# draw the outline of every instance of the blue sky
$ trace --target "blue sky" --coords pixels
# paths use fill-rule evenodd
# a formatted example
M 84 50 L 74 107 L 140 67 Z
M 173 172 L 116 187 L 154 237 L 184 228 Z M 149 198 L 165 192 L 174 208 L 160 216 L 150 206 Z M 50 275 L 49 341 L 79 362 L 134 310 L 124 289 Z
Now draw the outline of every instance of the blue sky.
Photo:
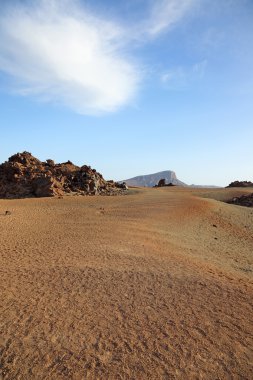
M 0 162 L 5 161 L 10 155 L 26 149 L 42 160 L 52 158 L 58 162 L 70 160 L 78 164 L 88 164 L 100 171 L 105 178 L 117 180 L 169 169 L 175 171 L 179 179 L 189 184 L 203 184 L 226 185 L 234 179 L 253 181 L 253 0 L 248 0 L 101 0 L 73 1 L 67 0 L 7 1 L 0 2 Z

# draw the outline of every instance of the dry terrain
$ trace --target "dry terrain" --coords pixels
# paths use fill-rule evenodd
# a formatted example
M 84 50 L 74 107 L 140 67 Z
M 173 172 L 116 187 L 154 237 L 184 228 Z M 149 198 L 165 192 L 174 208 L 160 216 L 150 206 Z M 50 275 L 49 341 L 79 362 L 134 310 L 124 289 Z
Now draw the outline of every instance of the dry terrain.
M 131 189 L 129 195 L 112 197 L 74 197 L 13 200 L 0 200 L 0 282 L 1 296 L 0 313 L 1 353 L 0 379 L 44 380 L 79 379 L 176 379 L 195 380 L 253 379 L 253 209 L 219 202 L 248 191 L 240 189 L 206 190 L 175 188 L 156 189 Z M 10 210 L 12 215 L 5 215 L 5 210 Z

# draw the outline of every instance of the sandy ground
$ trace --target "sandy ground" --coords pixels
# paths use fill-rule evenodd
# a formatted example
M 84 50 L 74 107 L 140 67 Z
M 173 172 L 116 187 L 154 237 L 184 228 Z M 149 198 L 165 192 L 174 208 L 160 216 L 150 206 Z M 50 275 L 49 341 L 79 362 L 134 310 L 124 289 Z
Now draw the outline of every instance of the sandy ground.
M 240 190 L 194 190 L 175 188 L 131 190 L 130 195 L 119 197 L 68 197 L 61 199 L 0 200 L 0 287 L 1 291 L 0 328 L 1 379 L 49 380 L 74 379 L 211 379 L 253 379 L 253 209 L 226 204 L 218 201 L 240 193 Z M 5 216 L 5 210 L 10 210 L 13 214 Z

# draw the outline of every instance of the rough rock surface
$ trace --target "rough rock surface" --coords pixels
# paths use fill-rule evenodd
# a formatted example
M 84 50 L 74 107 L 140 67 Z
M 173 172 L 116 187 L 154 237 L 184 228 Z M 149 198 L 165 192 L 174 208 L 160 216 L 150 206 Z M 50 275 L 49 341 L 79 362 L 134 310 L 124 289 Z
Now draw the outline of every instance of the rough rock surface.
M 253 187 L 253 183 L 249 181 L 233 181 L 235 182 L 231 182 L 227 187 L 227 188 L 234 187 Z
M 228 203 L 243 206 L 249 207 L 253 207 L 253 192 L 252 194 L 240 196 L 241 197 L 235 197 L 231 200 L 226 203 Z
M 112 181 L 106 181 L 99 172 L 89 166 L 78 167 L 69 161 L 56 165 L 54 161 L 49 159 L 43 162 L 34 157 L 28 152 L 22 153 L 18 153 L 10 157 L 8 161 L 0 165 L 0 198 L 18 198 L 41 197 L 61 196 L 66 194 L 79 195 L 114 195 L 123 194 L 127 189 L 126 184 L 119 184 Z

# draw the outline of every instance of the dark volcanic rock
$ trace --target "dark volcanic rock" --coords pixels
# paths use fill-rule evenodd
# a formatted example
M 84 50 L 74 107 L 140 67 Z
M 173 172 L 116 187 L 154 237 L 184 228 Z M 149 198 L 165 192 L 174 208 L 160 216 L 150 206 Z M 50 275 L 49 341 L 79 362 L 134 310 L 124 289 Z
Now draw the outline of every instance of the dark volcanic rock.
M 253 192 L 252 194 L 240 196 L 241 197 L 235 197 L 231 200 L 226 203 L 228 203 L 243 206 L 249 207 L 253 207 Z
M 160 187 L 164 187 L 177 186 L 171 182 L 168 184 L 166 184 L 166 180 L 164 179 L 160 179 L 157 185 L 154 186 L 155 188 Z
M 157 185 L 157 187 L 161 187 L 165 186 L 166 182 L 165 183 L 165 179 L 160 179 Z
M 76 166 L 70 160 L 64 163 L 58 164 L 49 159 L 43 162 L 34 157 L 27 151 L 22 153 L 18 153 L 10 157 L 8 161 L 0 165 L 0 198 L 16 198 L 39 197 L 44 197 L 61 196 L 65 194 L 82 195 L 113 195 L 122 194 L 127 190 L 126 186 L 118 184 L 113 181 L 106 181 L 100 173 L 90 167 L 85 165 L 81 167 Z
M 227 188 L 234 187 L 253 187 L 253 183 L 249 181 L 233 181 L 235 182 L 231 182 L 227 187 Z

